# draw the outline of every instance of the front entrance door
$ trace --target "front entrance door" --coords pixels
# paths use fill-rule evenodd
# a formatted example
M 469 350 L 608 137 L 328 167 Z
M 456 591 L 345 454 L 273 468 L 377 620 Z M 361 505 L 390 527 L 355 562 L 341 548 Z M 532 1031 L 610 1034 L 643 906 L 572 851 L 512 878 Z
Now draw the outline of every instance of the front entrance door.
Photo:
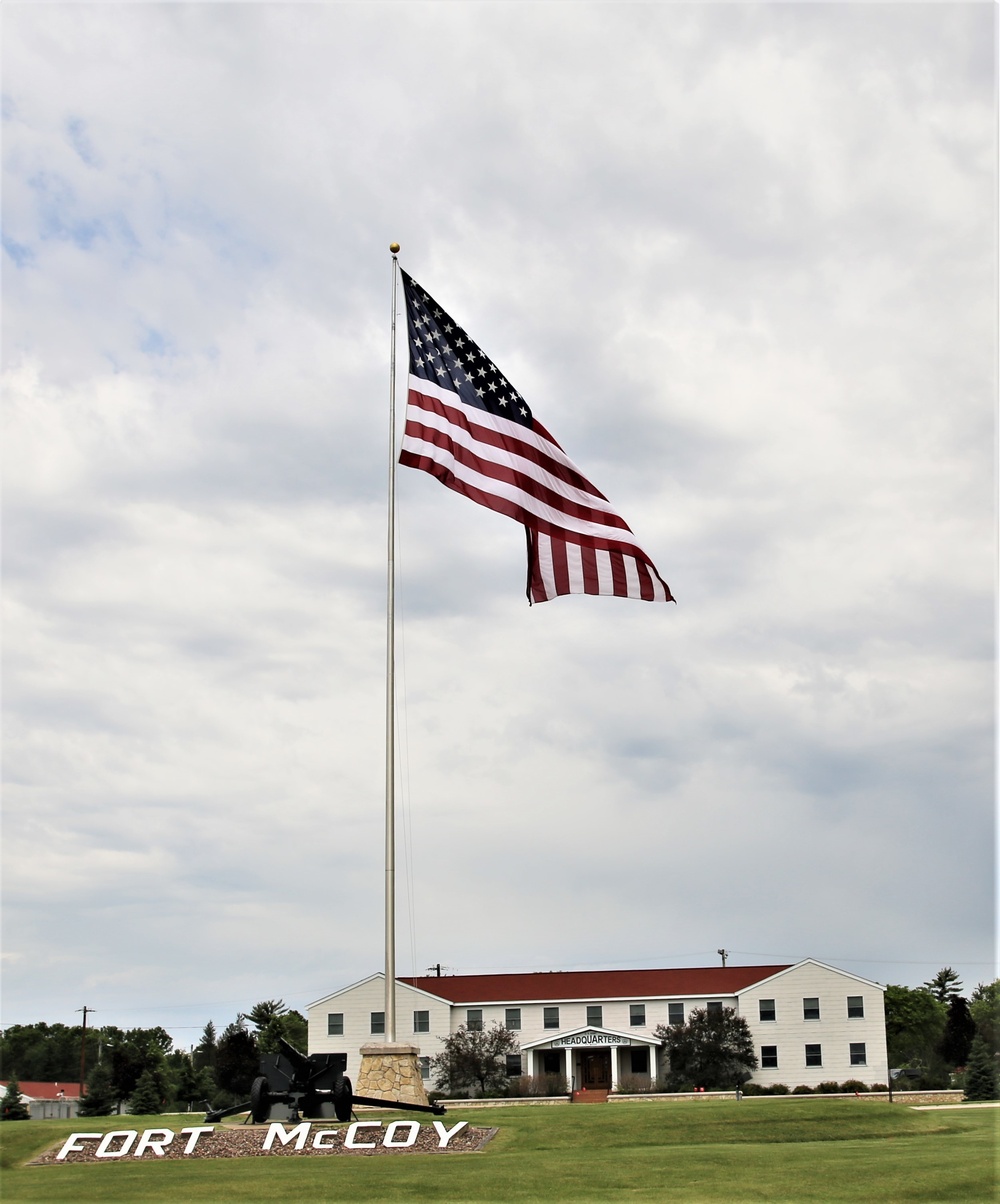
M 611 1052 L 609 1048 L 594 1050 L 589 1050 L 581 1053 L 581 1074 L 583 1087 L 589 1090 L 611 1090 Z

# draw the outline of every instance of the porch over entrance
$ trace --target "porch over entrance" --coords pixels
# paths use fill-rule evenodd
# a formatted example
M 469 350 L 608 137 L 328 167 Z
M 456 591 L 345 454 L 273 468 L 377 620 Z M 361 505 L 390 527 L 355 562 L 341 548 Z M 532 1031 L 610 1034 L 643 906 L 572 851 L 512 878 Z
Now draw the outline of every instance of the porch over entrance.
M 532 1075 L 563 1075 L 570 1091 L 605 1092 L 627 1089 L 646 1089 L 655 1082 L 659 1069 L 658 1060 L 659 1044 L 653 1039 L 636 1034 L 627 1034 L 604 1028 L 587 1027 L 554 1035 L 522 1045 L 522 1053 L 527 1055 L 526 1072 Z

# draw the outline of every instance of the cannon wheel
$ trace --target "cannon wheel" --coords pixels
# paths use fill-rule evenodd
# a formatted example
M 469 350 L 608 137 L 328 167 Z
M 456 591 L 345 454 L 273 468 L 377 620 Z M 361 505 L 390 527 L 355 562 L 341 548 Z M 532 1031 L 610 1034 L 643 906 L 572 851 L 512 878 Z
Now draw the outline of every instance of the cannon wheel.
M 270 1118 L 270 1101 L 269 1084 L 266 1076 L 258 1076 L 252 1083 L 250 1094 L 250 1110 L 254 1123 L 262 1123 Z
M 332 1090 L 332 1096 L 336 1118 L 341 1121 L 345 1121 L 350 1118 L 353 1104 L 353 1091 L 351 1081 L 348 1077 L 341 1075 L 336 1078 Z

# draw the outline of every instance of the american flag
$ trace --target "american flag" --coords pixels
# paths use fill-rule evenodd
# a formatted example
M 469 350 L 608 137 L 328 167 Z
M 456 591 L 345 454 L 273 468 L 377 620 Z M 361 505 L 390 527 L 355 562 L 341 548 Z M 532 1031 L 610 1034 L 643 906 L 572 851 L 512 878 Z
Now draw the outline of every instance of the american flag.
M 465 331 L 405 271 L 401 271 L 407 311 L 410 355 L 407 410 L 400 463 L 429 472 L 448 487 L 525 525 L 528 547 L 528 601 L 541 602 L 568 593 L 609 595 L 655 601 L 674 601 L 669 589 L 624 522 L 601 492 L 588 481 L 532 413 L 523 398 Z

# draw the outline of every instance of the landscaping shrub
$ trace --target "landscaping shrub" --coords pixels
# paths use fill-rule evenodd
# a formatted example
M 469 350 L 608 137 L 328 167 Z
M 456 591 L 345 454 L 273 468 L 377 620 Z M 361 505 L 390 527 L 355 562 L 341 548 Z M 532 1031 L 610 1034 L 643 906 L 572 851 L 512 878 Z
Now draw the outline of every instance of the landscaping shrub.
M 813 1089 L 809 1086 L 800 1084 L 793 1089 L 792 1094 L 796 1095 L 811 1094 L 813 1093 Z
M 569 1094 L 564 1076 L 557 1074 L 543 1074 L 541 1075 L 524 1075 L 511 1077 L 507 1084 L 507 1095 L 514 1097 L 547 1096 L 556 1096 Z
M 843 1082 L 840 1087 L 841 1093 L 865 1093 L 869 1092 L 869 1087 L 864 1083 L 855 1079 L 850 1079 Z
M 782 1083 L 776 1083 L 771 1085 L 769 1092 L 772 1095 L 785 1095 L 789 1094 L 789 1089 L 787 1085 Z
M 887 1084 L 879 1083 L 872 1083 L 869 1088 L 869 1092 L 884 1092 L 888 1090 Z
M 655 1084 L 646 1076 L 626 1074 L 621 1076 L 619 1080 L 618 1091 L 623 1094 L 641 1094 L 652 1093 L 657 1090 Z
M 839 1083 L 832 1081 L 827 1081 L 819 1083 L 813 1091 L 817 1094 L 834 1094 L 839 1093 L 841 1089 Z

